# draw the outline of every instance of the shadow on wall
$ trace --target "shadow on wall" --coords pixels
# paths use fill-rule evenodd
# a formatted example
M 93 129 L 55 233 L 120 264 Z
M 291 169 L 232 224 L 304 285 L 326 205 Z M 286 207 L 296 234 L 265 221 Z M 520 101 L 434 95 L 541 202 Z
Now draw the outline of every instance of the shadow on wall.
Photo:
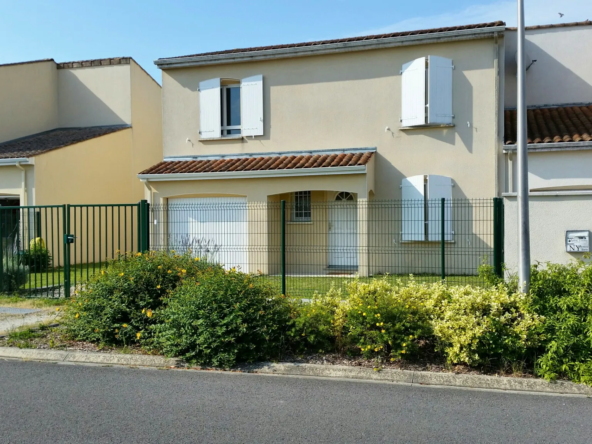
M 59 127 L 75 127 L 131 124 L 131 93 L 129 89 L 117 88 L 117 79 L 112 79 L 113 89 L 106 94 L 110 99 L 111 103 L 107 103 L 77 77 L 75 73 L 68 70 L 60 70 L 59 93 L 58 97 Z
M 578 103 L 587 103 L 592 102 L 592 74 L 590 81 L 585 80 L 542 48 L 528 39 L 525 45 L 525 51 L 531 60 L 536 60 L 526 72 L 526 101 L 529 106 L 555 104 Z M 515 55 L 516 51 L 515 40 L 506 47 L 505 80 L 505 108 L 516 108 L 517 86 L 517 80 L 516 73 L 517 67 Z M 571 60 L 577 60 L 583 55 L 581 54 Z

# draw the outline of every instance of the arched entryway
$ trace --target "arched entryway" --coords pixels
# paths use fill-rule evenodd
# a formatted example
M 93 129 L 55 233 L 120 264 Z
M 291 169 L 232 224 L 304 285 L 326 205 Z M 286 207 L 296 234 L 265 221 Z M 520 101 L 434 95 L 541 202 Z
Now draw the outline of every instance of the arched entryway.
M 338 192 L 329 203 L 328 214 L 328 244 L 329 248 L 328 263 L 330 269 L 351 270 L 356 270 L 358 267 L 358 212 L 356 199 L 352 193 L 346 192 Z

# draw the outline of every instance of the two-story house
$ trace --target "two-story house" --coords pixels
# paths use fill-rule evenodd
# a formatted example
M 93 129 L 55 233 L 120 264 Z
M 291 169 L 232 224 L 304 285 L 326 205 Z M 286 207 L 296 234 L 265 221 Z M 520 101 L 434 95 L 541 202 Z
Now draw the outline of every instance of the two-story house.
M 527 121 L 530 204 L 531 248 L 532 261 L 565 263 L 575 258 L 582 258 L 585 251 L 589 249 L 589 233 L 592 228 L 592 58 L 588 55 L 592 40 L 592 21 L 555 25 L 528 27 L 526 31 L 525 51 L 527 60 L 526 83 Z M 506 220 L 505 227 L 505 260 L 509 270 L 516 271 L 518 262 L 516 183 L 516 29 L 505 30 L 505 74 L 504 78 L 505 134 L 502 143 L 504 158 L 500 166 L 500 192 L 504 195 Z
M 289 203 L 287 236 L 302 248 L 287 259 L 294 272 L 322 273 L 332 270 L 353 270 L 363 274 L 411 272 L 427 251 L 438 250 L 441 237 L 440 199 L 446 198 L 445 240 L 459 252 L 469 244 L 486 241 L 480 236 L 459 236 L 461 223 L 472 227 L 472 217 L 449 205 L 453 199 L 493 198 L 499 190 L 497 166 L 503 159 L 499 143 L 503 133 L 503 90 L 500 85 L 500 70 L 503 66 L 505 23 L 490 23 L 322 41 L 231 50 L 158 59 L 155 63 L 162 70 L 164 160 L 142 171 L 139 176 L 146 186 L 146 197 L 153 205 L 163 209 L 153 224 L 163 227 L 152 242 L 175 247 L 185 235 L 207 228 L 209 236 L 234 247 L 222 260 L 251 271 L 276 272 L 279 238 L 277 205 L 281 199 Z M 467 260 L 464 269 L 474 272 L 482 257 L 459 257 L 458 261 Z M 371 256 L 370 251 L 382 248 L 384 254 Z M 391 202 L 381 208 L 377 202 Z M 417 205 L 401 204 L 413 200 Z

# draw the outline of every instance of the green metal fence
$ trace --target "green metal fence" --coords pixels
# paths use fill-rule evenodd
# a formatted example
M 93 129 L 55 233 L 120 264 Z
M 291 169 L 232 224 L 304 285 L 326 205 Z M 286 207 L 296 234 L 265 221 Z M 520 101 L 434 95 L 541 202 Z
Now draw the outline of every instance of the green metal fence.
M 153 205 L 150 209 L 150 245 L 156 250 L 190 251 L 196 255 L 261 276 L 283 293 L 307 298 L 317 291 L 326 293 L 332 285 L 342 289 L 356 275 L 364 281 L 383 276 L 390 280 L 408 280 L 411 274 L 417 280 L 428 282 L 443 281 L 454 284 L 484 285 L 478 274 L 478 268 L 483 262 L 491 265 L 501 276 L 503 259 L 503 204 L 501 199 L 426 200 L 357 201 L 348 196 L 345 200 L 330 202 L 293 202 L 289 201 L 249 202 L 239 199 L 226 201 L 216 198 L 203 198 L 166 205 Z
M 93 275 L 105 267 L 107 261 L 124 253 L 148 249 L 147 241 L 148 237 L 147 203 L 143 201 L 136 204 L 25 206 L 0 207 L 0 294 L 18 294 L 31 297 L 56 297 L 69 296 L 77 285 L 83 285 Z

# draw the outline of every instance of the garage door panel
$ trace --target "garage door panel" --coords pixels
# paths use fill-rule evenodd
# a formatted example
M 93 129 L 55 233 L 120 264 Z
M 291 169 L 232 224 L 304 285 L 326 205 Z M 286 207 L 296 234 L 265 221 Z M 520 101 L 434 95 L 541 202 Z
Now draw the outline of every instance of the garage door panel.
M 189 198 L 169 199 L 169 246 L 178 251 L 183 251 L 191 250 L 193 255 L 207 258 L 212 261 L 223 264 L 226 269 L 239 266 L 242 271 L 248 272 L 248 236 L 247 205 L 246 198 L 234 198 Z

